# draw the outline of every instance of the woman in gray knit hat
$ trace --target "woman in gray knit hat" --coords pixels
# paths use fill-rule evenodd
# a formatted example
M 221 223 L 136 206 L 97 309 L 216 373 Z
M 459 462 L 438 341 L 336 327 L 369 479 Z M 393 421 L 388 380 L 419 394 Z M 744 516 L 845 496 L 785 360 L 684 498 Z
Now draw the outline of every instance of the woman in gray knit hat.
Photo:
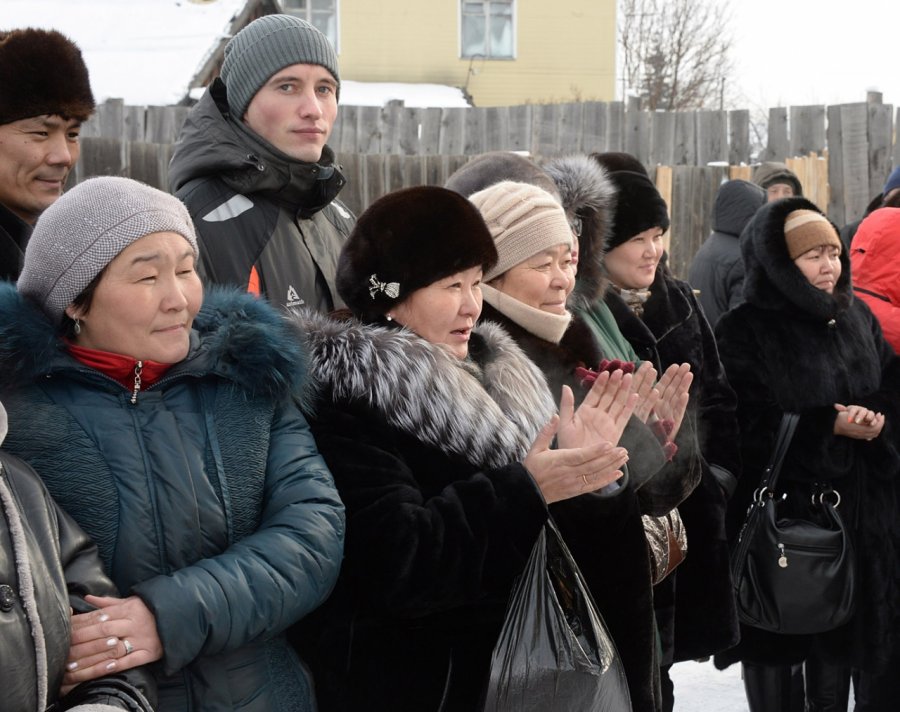
M 0 389 L 12 418 L 6 448 L 38 469 L 50 493 L 96 542 L 106 570 L 125 597 L 87 598 L 99 610 L 75 616 L 65 685 L 154 662 L 161 711 L 238 710 L 245 712 L 313 709 L 311 683 L 280 632 L 324 601 L 335 581 L 342 553 L 343 508 L 297 403 L 305 388 L 304 353 L 274 310 L 247 294 L 221 289 L 204 296 L 195 268 L 197 245 L 192 221 L 180 200 L 124 177 L 88 179 L 65 194 L 41 216 L 28 246 L 19 283 L 0 287 Z

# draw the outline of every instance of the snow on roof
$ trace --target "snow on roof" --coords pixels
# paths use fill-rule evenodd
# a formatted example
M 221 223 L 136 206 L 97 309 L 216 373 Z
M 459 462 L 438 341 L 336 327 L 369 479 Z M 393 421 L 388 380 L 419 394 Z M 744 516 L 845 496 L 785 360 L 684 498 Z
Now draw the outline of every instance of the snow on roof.
M 89 70 L 92 89 L 98 103 L 110 98 L 122 98 L 127 105 L 166 105 L 179 103 L 187 94 L 191 80 L 230 30 L 232 22 L 247 0 L 209 0 L 202 2 L 187 0 L 1 0 L 0 30 L 28 27 L 55 29 L 70 37 L 81 49 Z M 341 104 L 377 106 L 398 98 L 410 107 L 468 107 L 459 88 L 430 84 L 366 83 L 344 80 L 341 89 Z

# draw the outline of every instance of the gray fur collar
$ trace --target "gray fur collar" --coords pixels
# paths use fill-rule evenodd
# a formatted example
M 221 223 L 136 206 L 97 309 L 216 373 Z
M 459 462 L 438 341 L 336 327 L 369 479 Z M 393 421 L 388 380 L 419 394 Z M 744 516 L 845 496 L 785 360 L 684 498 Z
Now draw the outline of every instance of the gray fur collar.
M 460 361 L 440 347 L 432 345 L 408 330 L 360 324 L 356 321 L 338 321 L 309 312 L 294 315 L 294 322 L 305 338 L 310 360 L 310 374 L 320 397 L 329 396 L 334 402 L 362 401 L 382 415 L 390 425 L 442 451 L 481 468 L 497 468 L 522 459 L 541 428 L 557 409 L 543 375 L 506 333 L 495 323 L 478 324 L 473 334 L 469 361 Z

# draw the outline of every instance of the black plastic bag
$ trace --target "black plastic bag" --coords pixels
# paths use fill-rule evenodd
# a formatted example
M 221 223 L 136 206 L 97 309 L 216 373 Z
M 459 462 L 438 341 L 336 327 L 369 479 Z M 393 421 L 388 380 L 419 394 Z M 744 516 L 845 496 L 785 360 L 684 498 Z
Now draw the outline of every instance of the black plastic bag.
M 625 676 L 618 653 L 574 560 L 553 521 L 549 519 L 537 540 L 524 570 L 514 589 L 500 636 L 494 649 L 484 712 L 628 712 L 632 709 Z

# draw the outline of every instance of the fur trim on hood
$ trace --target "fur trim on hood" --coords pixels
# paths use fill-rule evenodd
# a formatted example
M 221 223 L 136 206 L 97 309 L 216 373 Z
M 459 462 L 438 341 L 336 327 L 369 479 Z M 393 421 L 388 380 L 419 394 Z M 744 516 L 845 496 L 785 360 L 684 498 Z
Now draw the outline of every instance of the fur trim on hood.
M 191 348 L 188 358 L 172 367 L 195 376 L 213 373 L 232 381 L 250 397 L 263 396 L 282 398 L 289 394 L 302 398 L 305 382 L 306 356 L 281 315 L 262 300 L 231 288 L 213 287 L 208 289 L 201 309 L 194 321 Z M 0 285 L 0 392 L 55 372 L 70 369 L 76 363 L 68 353 L 57 331 L 36 305 L 20 295 L 12 284 Z
M 586 155 L 575 155 L 547 161 L 542 167 L 554 181 L 559 191 L 564 208 L 572 223 L 574 218 L 579 218 L 582 226 L 579 242 L 578 268 L 575 288 L 570 298 L 570 306 L 587 306 L 603 296 L 608 285 L 604 264 L 604 246 L 612 228 L 616 203 L 616 190 L 605 169 Z
M 557 410 L 543 375 L 499 325 L 488 323 L 479 324 L 473 333 L 469 359 L 461 361 L 442 348 L 432 344 L 406 329 L 365 325 L 355 321 L 339 321 L 308 311 L 293 315 L 295 327 L 305 337 L 310 357 L 310 371 L 319 398 L 341 402 L 362 401 L 377 412 L 393 427 L 433 447 L 482 468 L 497 468 L 522 460 L 540 430 Z
M 784 233 L 784 225 L 787 215 L 795 210 L 809 210 L 825 215 L 813 202 L 801 197 L 794 197 L 768 203 L 758 210 L 746 227 L 741 238 L 742 255 L 745 269 L 744 296 L 746 301 L 761 308 L 778 311 L 791 310 L 798 311 L 817 319 L 831 320 L 853 300 L 850 279 L 850 264 L 846 249 L 842 250 L 840 258 L 842 271 L 833 293 L 829 294 L 811 285 L 789 256 Z

